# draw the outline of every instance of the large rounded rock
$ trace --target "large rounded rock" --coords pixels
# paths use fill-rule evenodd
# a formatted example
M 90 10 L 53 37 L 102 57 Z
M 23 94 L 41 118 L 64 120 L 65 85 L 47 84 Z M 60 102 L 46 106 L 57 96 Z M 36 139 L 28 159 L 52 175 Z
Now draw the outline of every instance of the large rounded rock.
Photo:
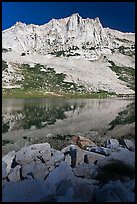
M 76 151 L 77 149 L 76 154 L 76 165 L 85 162 L 85 157 L 87 161 L 87 163 L 91 163 L 92 164 L 100 158 L 104 158 L 106 156 L 96 153 L 87 151 L 80 148 L 76 145 L 75 144 Z M 68 146 L 62 149 L 61 152 L 68 156 L 69 154 L 71 145 L 68 145 Z M 68 162 L 70 165 L 70 161 L 67 157 L 67 160 L 65 155 L 65 161 L 69 161 Z
M 128 147 L 128 150 L 133 151 L 135 151 L 135 141 L 133 140 L 125 139 L 121 142 L 127 149 Z
M 132 152 L 125 148 L 120 148 L 120 150 L 116 152 L 112 152 L 112 153 L 109 157 L 114 160 L 119 160 L 123 162 L 128 165 L 132 165 L 134 168 L 135 164 L 135 152 Z
M 44 163 L 39 162 L 41 161 L 35 162 L 33 160 L 33 162 L 29 164 L 23 165 L 22 170 L 22 177 L 25 178 L 41 178 L 45 179 L 49 173 L 49 171 L 47 165 Z
M 48 176 L 46 180 L 46 181 L 50 184 L 58 186 L 62 181 L 66 180 L 66 181 L 70 179 L 70 180 L 73 179 L 74 179 L 74 175 L 72 171 L 72 168 L 68 165 L 66 161 L 62 162 L 61 162 L 59 166 L 54 169 Z
M 51 153 L 52 155 L 50 159 L 47 163 L 48 168 L 49 167 L 57 165 L 56 164 L 61 162 L 64 161 L 65 157 L 63 153 L 57 150 L 53 149 L 51 149 Z
M 28 146 L 24 147 L 19 151 L 16 153 L 16 160 L 19 164 L 23 165 L 24 164 L 30 163 L 34 161 L 39 161 L 44 162 L 48 161 L 51 157 L 51 151 L 50 144 L 46 143 L 42 143 L 44 144 L 35 144 Z

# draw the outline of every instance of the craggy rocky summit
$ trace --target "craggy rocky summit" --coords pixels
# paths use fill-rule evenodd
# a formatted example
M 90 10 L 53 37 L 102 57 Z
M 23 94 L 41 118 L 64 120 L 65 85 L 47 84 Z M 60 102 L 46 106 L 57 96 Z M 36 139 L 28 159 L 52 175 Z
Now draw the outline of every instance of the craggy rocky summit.
M 106 141 L 103 146 L 99 147 L 92 142 L 81 136 L 77 137 L 79 146 L 73 142 L 74 143 L 67 146 L 60 151 L 54 149 L 47 143 L 39 144 L 35 144 L 23 147 L 20 151 L 17 152 L 13 151 L 2 157 L 2 198 L 3 202 L 53 202 L 88 202 L 93 201 L 100 202 L 135 202 L 135 179 L 134 175 L 135 161 L 135 146 L 134 141 L 126 140 L 125 139 L 121 145 L 116 139 L 110 139 Z
M 134 95 L 135 91 L 134 87 L 135 63 L 135 33 L 126 33 L 108 28 L 104 28 L 99 18 L 97 17 L 93 19 L 86 18 L 86 19 L 83 18 L 77 13 L 68 17 L 60 19 L 53 19 L 49 22 L 43 25 L 36 25 L 32 24 L 28 25 L 24 23 L 18 22 L 14 25 L 6 30 L 2 31 L 2 57 L 3 61 L 2 66 L 2 87 L 6 89 L 17 88 L 30 88 L 33 84 L 33 88 L 49 92 L 57 92 L 61 93 L 65 91 L 65 93 L 73 92 L 84 93 L 100 92 L 105 91 L 108 93 Z M 54 85 L 50 83 L 49 73 L 56 80 L 57 87 L 51 88 Z M 30 79 L 33 73 L 33 83 Z M 35 80 L 34 77 L 37 73 L 37 77 Z

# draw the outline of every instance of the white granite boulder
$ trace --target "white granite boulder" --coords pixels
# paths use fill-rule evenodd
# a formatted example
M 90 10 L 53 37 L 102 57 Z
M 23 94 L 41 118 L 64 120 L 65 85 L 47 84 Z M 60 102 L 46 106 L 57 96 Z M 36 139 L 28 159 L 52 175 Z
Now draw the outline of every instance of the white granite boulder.
M 2 157 L 2 161 L 3 161 L 7 164 L 6 171 L 7 169 L 7 173 L 9 173 L 11 169 L 11 163 L 12 165 L 14 158 L 15 160 L 15 151 L 12 151 L 10 152 L 6 155 Z
M 9 175 L 8 176 L 9 180 L 15 182 L 19 181 L 20 179 L 21 181 L 20 174 L 21 165 L 17 165 L 17 166 L 14 167 L 16 168 L 11 169 L 11 171 Z
M 52 148 L 51 153 L 52 155 L 49 161 L 47 161 L 47 166 L 49 167 L 57 165 L 56 164 L 61 162 L 64 161 L 65 157 L 63 153 L 57 150 L 53 149 Z
M 25 178 L 41 178 L 45 179 L 49 173 L 49 171 L 47 165 L 45 163 L 41 163 L 40 161 L 35 162 L 33 161 L 32 163 L 28 164 L 22 166 L 22 177 Z
M 31 163 L 33 161 L 37 161 L 41 160 L 43 163 L 47 161 L 51 158 L 51 151 L 50 144 L 46 143 L 42 143 L 44 144 L 35 144 L 28 146 L 24 147 L 19 151 L 16 153 L 16 160 L 19 164 L 23 165 L 24 164 Z
M 132 152 L 125 148 L 120 148 L 120 150 L 116 152 L 112 152 L 112 153 L 109 157 L 114 160 L 119 160 L 123 162 L 128 165 L 132 165 L 134 168 L 135 164 L 135 152 Z
M 114 160 L 118 160 L 128 165 L 131 165 L 133 168 L 135 165 L 135 153 L 130 151 L 126 148 L 121 148 L 120 146 L 119 151 L 114 151 L 114 152 L 112 151 L 110 155 L 111 156 L 108 156 L 103 158 L 99 158 L 97 162 L 97 165 L 100 167 L 107 165 L 108 163 Z
M 125 148 L 128 148 L 128 150 L 133 151 L 135 151 L 135 141 L 134 140 L 124 139 L 123 141 L 123 145 L 127 147 Z
M 61 162 L 59 166 L 54 169 L 48 176 L 46 179 L 46 183 L 47 182 L 50 184 L 58 186 L 62 181 L 66 180 L 66 181 L 70 179 L 70 180 L 73 179 L 74 179 L 74 175 L 72 171 L 72 168 L 68 165 L 66 161 L 62 161 L 64 162 Z
M 75 144 L 76 151 L 77 149 L 76 154 L 76 164 L 80 164 L 84 162 L 85 158 L 84 160 L 85 156 L 87 158 L 87 162 L 89 163 L 93 163 L 92 164 L 97 160 L 100 158 L 104 158 L 106 156 L 96 153 L 87 151 L 80 148 L 76 145 Z M 61 152 L 65 154 L 68 157 L 71 145 L 68 145 L 68 146 L 62 149 Z M 70 161 L 67 157 L 67 159 L 64 160 L 69 162 L 67 163 L 70 163 Z
M 3 161 L 2 162 L 2 178 L 6 178 L 8 175 L 7 170 L 6 167 L 7 169 L 7 164 Z

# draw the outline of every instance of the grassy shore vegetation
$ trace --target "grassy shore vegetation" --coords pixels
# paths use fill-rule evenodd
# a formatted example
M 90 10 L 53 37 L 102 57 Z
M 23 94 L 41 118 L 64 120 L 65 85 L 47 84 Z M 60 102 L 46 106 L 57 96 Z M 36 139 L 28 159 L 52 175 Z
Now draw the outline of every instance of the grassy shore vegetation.
M 135 69 L 131 67 L 124 67 L 116 66 L 114 62 L 109 60 L 108 62 L 112 65 L 108 67 L 112 68 L 110 69 L 113 71 L 117 74 L 118 78 L 119 79 L 125 82 L 126 82 L 127 87 L 128 87 L 135 91 Z
M 14 97 L 19 98 L 50 97 L 56 96 L 60 97 L 69 98 L 105 98 L 111 96 L 116 94 L 114 93 L 109 93 L 105 91 L 101 90 L 96 93 L 97 92 L 88 92 L 84 86 L 71 82 L 66 81 L 66 75 L 62 73 L 56 73 L 54 69 L 54 68 L 38 64 L 35 64 L 35 66 L 31 68 L 29 64 L 23 64 L 19 66 L 20 70 L 20 74 L 22 74 L 24 78 L 25 79 L 21 81 L 17 81 L 16 84 L 21 86 L 21 88 L 3 89 L 2 88 L 2 93 L 3 97 Z M 4 61 L 3 63 L 4 69 L 6 65 Z
M 130 124 L 134 122 L 135 122 L 135 102 L 134 102 L 130 103 L 130 104 L 126 106 L 126 109 L 118 113 L 118 116 L 112 121 L 111 121 L 109 125 L 110 125 L 112 126 L 108 129 L 111 130 L 116 126 L 119 125 L 123 125 Z
M 42 91 L 33 89 L 28 89 L 28 90 L 16 88 L 17 89 L 2 89 L 2 96 L 6 98 L 40 98 L 53 97 L 70 98 L 105 98 L 113 96 L 115 96 L 116 95 L 112 93 L 102 92 L 104 91 L 96 93 L 95 92 L 91 93 L 76 93 L 56 92 L 47 92 L 43 90 Z

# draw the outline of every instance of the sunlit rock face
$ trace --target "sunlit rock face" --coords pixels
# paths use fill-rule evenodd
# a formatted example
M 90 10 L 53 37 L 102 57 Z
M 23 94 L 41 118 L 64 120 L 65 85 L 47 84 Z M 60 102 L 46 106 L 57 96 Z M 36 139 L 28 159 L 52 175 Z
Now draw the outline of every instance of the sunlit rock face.
M 84 19 L 76 13 L 67 18 L 61 19 L 53 19 L 48 23 L 40 26 L 31 24 L 27 26 L 25 23 L 17 22 L 14 26 L 2 32 L 2 44 L 3 48 L 12 48 L 12 50 L 22 53 L 37 53 L 46 54 L 62 50 L 66 52 L 72 50 L 74 54 L 75 52 L 83 56 L 87 56 L 92 53 L 97 57 L 104 52 L 112 53 L 111 49 L 114 49 L 122 45 L 126 47 L 127 43 L 130 47 L 134 45 L 135 37 L 134 33 L 124 33 L 114 30 L 107 28 L 103 28 L 103 27 L 98 17 L 94 19 Z
M 21 64 L 26 64 L 30 66 L 30 68 L 36 68 L 35 64 L 40 64 L 46 67 L 42 67 L 37 74 L 42 76 L 45 74 L 43 70 L 47 67 L 54 68 L 55 72 L 65 74 L 65 82 L 75 83 L 75 85 L 82 85 L 83 89 L 89 92 L 94 92 L 105 91 L 110 93 L 123 94 L 134 94 L 134 87 L 135 49 L 135 33 L 125 33 L 108 28 L 104 28 L 98 17 L 93 19 L 84 19 L 76 13 L 67 18 L 57 19 L 53 19 L 49 22 L 41 26 L 32 24 L 28 25 L 24 23 L 18 22 L 10 28 L 2 32 L 2 75 L 2 88 L 23 88 L 23 80 L 27 84 L 23 69 Z M 42 85 L 42 90 L 49 91 L 47 88 L 49 81 Z M 59 87 L 58 92 L 61 92 L 62 87 Z M 41 86 L 39 80 L 39 85 L 37 89 Z M 49 90 L 55 93 L 55 90 Z M 53 87 L 52 83 L 49 87 Z

